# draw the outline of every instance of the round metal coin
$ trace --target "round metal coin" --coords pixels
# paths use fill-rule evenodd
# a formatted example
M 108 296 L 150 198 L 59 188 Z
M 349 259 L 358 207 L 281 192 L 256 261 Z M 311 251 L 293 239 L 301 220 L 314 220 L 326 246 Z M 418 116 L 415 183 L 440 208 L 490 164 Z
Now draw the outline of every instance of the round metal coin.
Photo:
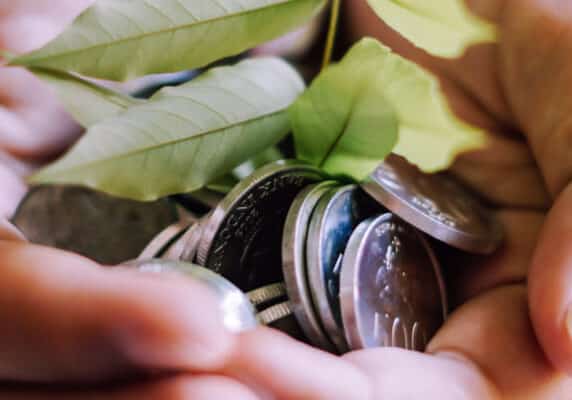
M 204 283 L 212 289 L 216 294 L 223 317 L 223 322 L 226 328 L 233 332 L 240 332 L 252 329 L 258 326 L 258 321 L 256 315 L 256 311 L 246 295 L 230 282 L 219 275 L 207 269 L 188 263 L 156 259 L 149 260 L 138 260 L 123 264 L 123 266 L 135 268 L 143 272 L 163 273 L 164 272 L 178 272 Z M 189 304 L 190 307 L 195 305 Z
M 340 353 L 345 353 L 348 349 L 344 334 L 339 301 L 339 276 L 342 264 L 342 257 L 351 234 L 360 222 L 372 215 L 374 210 L 380 212 L 379 207 L 374 207 L 373 202 L 357 185 L 349 185 L 343 187 L 330 189 L 319 201 L 312 215 L 308 231 L 306 243 L 306 266 L 309 284 L 313 301 L 325 331 Z
M 396 156 L 392 156 L 379 166 L 363 185 L 364 190 L 388 209 L 403 219 L 429 235 L 450 245 L 466 251 L 481 254 L 490 254 L 500 246 L 503 238 L 503 229 L 492 213 L 482 206 L 477 199 L 451 178 L 440 175 L 431 175 L 423 173 L 403 159 Z
M 50 246 L 80 254 L 103 264 L 114 265 L 137 257 L 149 242 L 161 231 L 178 220 L 176 209 L 172 203 L 166 199 L 147 203 L 113 197 L 87 188 L 72 186 L 49 185 L 33 187 L 20 205 L 13 218 L 14 223 L 32 243 Z
M 169 247 L 174 242 L 190 228 L 188 222 L 181 221 L 177 223 L 169 226 L 157 235 L 145 248 L 141 253 L 138 258 L 143 260 L 161 257 L 163 254 Z
M 285 161 L 270 164 L 260 169 L 236 186 L 213 211 L 212 215 L 205 224 L 198 252 L 198 263 L 222 275 L 246 291 L 283 280 L 281 266 L 281 244 L 283 227 L 289 208 L 297 194 L 305 187 L 313 183 L 323 180 L 323 176 L 318 169 L 295 161 Z
M 311 216 L 318 201 L 334 186 L 336 182 L 326 181 L 308 187 L 301 192 L 295 199 L 290 209 L 285 222 L 282 243 L 283 274 L 290 302 L 295 316 L 309 341 L 315 346 L 334 353 L 336 349 L 325 333 L 315 309 L 310 292 L 306 268 L 306 244 L 308 228 Z
M 432 251 L 427 242 L 419 232 L 390 213 L 361 223 L 350 238 L 342 263 L 340 295 L 343 322 L 347 340 L 351 350 L 383 346 L 391 346 L 423 351 L 428 342 L 445 320 L 447 311 L 447 301 L 440 268 Z

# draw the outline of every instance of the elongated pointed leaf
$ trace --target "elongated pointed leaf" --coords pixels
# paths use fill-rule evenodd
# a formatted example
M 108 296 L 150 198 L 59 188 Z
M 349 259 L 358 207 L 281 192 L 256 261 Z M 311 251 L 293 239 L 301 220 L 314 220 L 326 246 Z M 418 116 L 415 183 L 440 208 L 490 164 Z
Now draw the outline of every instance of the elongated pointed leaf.
M 94 84 L 71 74 L 65 72 L 35 68 L 31 70 L 38 77 L 51 85 L 56 91 L 60 100 L 63 104 L 68 112 L 73 116 L 75 120 L 83 126 L 88 127 L 108 118 L 113 117 L 124 111 L 129 107 L 141 103 L 136 99 L 131 97 Z
M 472 14 L 467 7 L 464 0 L 368 0 L 369 4 L 380 18 L 414 44 L 432 54 L 443 57 L 452 58 L 458 57 L 471 45 L 483 42 L 494 42 L 497 38 L 497 31 L 493 25 Z
M 121 80 L 154 73 L 172 72 L 204 66 L 221 58 L 237 54 L 289 31 L 311 18 L 324 4 L 325 0 L 99 0 L 87 10 L 60 36 L 43 48 L 14 60 L 14 64 L 72 71 L 88 76 L 114 80 Z
M 280 59 L 268 58 L 245 61 L 233 67 L 217 68 L 182 86 L 162 89 L 146 103 L 132 107 L 125 112 L 90 128 L 84 138 L 63 158 L 34 176 L 31 181 L 38 183 L 61 183 L 82 184 L 116 195 L 141 200 L 150 200 L 167 195 L 197 190 L 278 141 L 290 130 L 286 109 L 305 88 L 302 80 L 294 69 Z
M 331 67 L 322 74 L 291 108 L 290 114 L 299 157 L 316 165 L 321 165 L 330 173 L 346 175 L 361 181 L 391 151 L 401 155 L 427 172 L 432 172 L 447 168 L 459 153 L 480 147 L 485 144 L 485 137 L 482 131 L 463 122 L 452 113 L 436 78 L 415 64 L 404 59 L 373 39 L 366 38 L 354 46 L 339 65 Z M 395 129 L 399 130 L 399 138 L 395 137 Z

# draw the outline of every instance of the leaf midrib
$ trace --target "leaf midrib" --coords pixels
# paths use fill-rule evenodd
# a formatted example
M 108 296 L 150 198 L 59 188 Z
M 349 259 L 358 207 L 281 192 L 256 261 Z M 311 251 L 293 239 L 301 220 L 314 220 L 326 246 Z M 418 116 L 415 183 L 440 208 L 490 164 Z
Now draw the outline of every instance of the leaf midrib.
M 162 29 L 146 33 L 130 36 L 116 40 L 104 42 L 89 46 L 51 54 L 40 57 L 28 57 L 24 56 L 21 58 L 25 64 L 31 62 L 35 62 L 52 58 L 59 58 L 68 56 L 72 54 L 88 51 L 102 47 L 133 41 L 137 41 L 150 36 L 163 34 L 177 31 L 188 28 L 216 22 L 221 20 L 230 19 L 253 13 L 260 12 L 275 7 L 279 8 L 289 3 L 313 1 L 311 0 L 285 0 L 253 9 L 242 10 L 235 13 L 222 15 L 217 17 L 200 20 L 188 24 L 184 24 L 179 26 L 166 29 Z M 13 63 L 18 64 L 18 59 L 15 59 Z
M 226 130 L 245 124 L 251 123 L 280 114 L 285 112 L 285 109 L 281 109 L 270 113 L 257 116 L 253 118 L 240 121 L 217 128 L 204 131 L 194 135 L 164 142 L 151 146 L 149 146 L 132 151 L 120 154 L 115 156 L 97 160 L 90 162 L 77 165 L 67 168 L 63 168 L 53 171 L 52 174 L 56 174 L 62 171 L 76 171 L 95 166 L 102 163 L 119 160 L 125 158 L 132 157 L 141 153 L 154 151 L 160 148 L 191 140 L 197 139 L 207 135 Z

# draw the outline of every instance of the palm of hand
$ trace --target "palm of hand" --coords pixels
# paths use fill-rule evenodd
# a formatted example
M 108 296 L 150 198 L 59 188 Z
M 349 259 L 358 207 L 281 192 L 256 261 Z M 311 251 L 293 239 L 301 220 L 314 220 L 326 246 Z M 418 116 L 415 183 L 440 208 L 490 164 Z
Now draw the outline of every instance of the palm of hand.
M 363 0 L 346 10 L 350 18 L 361 23 L 351 25 L 350 31 L 355 38 L 365 35 L 380 37 L 396 51 L 428 68 L 438 75 L 454 109 L 460 117 L 489 131 L 490 145 L 482 151 L 462 156 L 452 169 L 455 174 L 498 208 L 498 213 L 507 229 L 507 241 L 503 249 L 491 258 L 454 258 L 445 262 L 454 303 L 462 304 L 429 345 L 428 351 L 436 356 L 417 356 L 394 350 L 382 350 L 347 356 L 364 365 L 376 366 L 379 392 L 387 395 L 424 394 L 426 398 L 568 398 L 572 389 L 572 381 L 559 373 L 557 367 L 571 372 L 572 343 L 562 321 L 572 288 L 563 287 L 571 254 L 559 249 L 567 242 L 557 234 L 570 236 L 571 220 L 565 214 L 572 206 L 570 190 L 565 189 L 572 177 L 572 131 L 568 114 L 572 104 L 563 90 L 572 87 L 572 58 L 568 50 L 572 45 L 571 28 L 572 6 L 566 0 L 505 2 L 496 0 L 470 0 L 469 4 L 476 12 L 500 25 L 501 45 L 484 45 L 470 49 L 462 59 L 453 61 L 436 59 L 415 48 L 377 20 Z M 407 375 L 426 378 L 414 389 L 402 387 Z M 544 210 L 551 207 L 554 198 L 556 203 L 546 221 Z M 535 338 L 534 328 L 541 343 Z M 559 255 L 548 258 L 552 252 Z

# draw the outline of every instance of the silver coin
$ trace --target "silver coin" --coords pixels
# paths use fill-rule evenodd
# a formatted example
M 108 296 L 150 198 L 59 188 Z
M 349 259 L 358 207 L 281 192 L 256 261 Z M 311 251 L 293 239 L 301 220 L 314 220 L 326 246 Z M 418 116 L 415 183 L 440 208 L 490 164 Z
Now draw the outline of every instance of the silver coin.
M 433 252 L 422 234 L 395 216 L 388 213 L 376 218 L 370 219 L 359 225 L 351 236 L 343 258 L 340 285 L 340 301 L 346 338 L 351 350 L 355 350 L 383 346 L 391 346 L 423 351 L 427 343 L 443 323 L 447 313 L 447 300 L 440 268 Z
M 121 265 L 127 267 L 136 268 L 143 272 L 161 273 L 168 272 L 178 272 L 197 280 L 209 286 L 216 294 L 223 318 L 223 322 L 226 328 L 233 332 L 242 332 L 258 327 L 258 320 L 256 316 L 256 311 L 246 295 L 230 282 L 219 275 L 207 269 L 188 263 L 156 259 L 148 260 L 135 260 Z M 189 303 L 190 307 L 196 306 Z
M 296 161 L 283 161 L 268 165 L 258 170 L 234 188 L 217 207 L 205 225 L 199 247 L 197 260 L 200 264 L 222 275 L 236 284 L 242 290 L 246 291 L 282 280 L 281 261 L 281 243 L 283 226 L 290 206 L 298 193 L 307 185 L 323 180 L 323 175 L 318 169 Z
M 425 174 L 399 157 L 392 156 L 379 166 L 363 185 L 364 190 L 388 209 L 409 223 L 431 236 L 459 249 L 480 254 L 490 254 L 500 246 L 503 238 L 503 229 L 492 213 L 481 205 L 477 199 L 451 178 L 440 175 Z
M 247 295 L 252 304 L 256 307 L 264 305 L 282 298 L 287 296 L 285 284 L 282 281 L 281 283 L 271 284 L 248 292 Z
M 374 211 L 381 211 L 374 207 L 368 196 L 356 185 L 348 185 L 343 187 L 330 189 L 319 201 L 313 213 L 310 221 L 306 243 L 306 264 L 309 286 L 314 304 L 325 331 L 340 353 L 346 352 L 348 348 L 344 335 L 339 300 L 339 276 L 341 268 L 342 256 L 350 236 L 359 223 L 372 215 Z
M 260 323 L 264 325 L 270 325 L 276 323 L 276 322 L 292 315 L 293 311 L 291 306 L 289 302 L 284 302 L 268 308 L 265 310 L 257 314 L 257 318 Z
M 285 223 L 282 244 L 283 273 L 289 298 L 295 317 L 308 340 L 315 346 L 327 351 L 335 352 L 336 350 L 333 344 L 328 338 L 316 313 L 309 288 L 306 267 L 306 245 L 308 228 L 312 214 L 318 202 L 331 188 L 335 186 L 335 182 L 327 181 L 307 187 L 296 197 L 290 209 Z
M 209 213 L 195 223 L 165 251 L 161 258 L 169 260 L 180 261 L 194 263 L 199 244 L 202 234 L 203 225 L 210 215 Z
M 189 229 L 189 223 L 181 221 L 171 225 L 166 228 L 156 236 L 151 241 L 140 254 L 138 258 L 143 260 L 161 257 L 168 247 Z
M 114 265 L 137 257 L 149 242 L 161 231 L 178 220 L 176 210 L 172 203 L 166 199 L 148 203 L 134 201 L 110 196 L 87 188 L 72 186 L 49 185 L 51 186 L 37 186 L 31 189 L 19 206 L 13 218 L 14 223 L 32 243 L 50 246 L 80 254 L 103 264 Z

